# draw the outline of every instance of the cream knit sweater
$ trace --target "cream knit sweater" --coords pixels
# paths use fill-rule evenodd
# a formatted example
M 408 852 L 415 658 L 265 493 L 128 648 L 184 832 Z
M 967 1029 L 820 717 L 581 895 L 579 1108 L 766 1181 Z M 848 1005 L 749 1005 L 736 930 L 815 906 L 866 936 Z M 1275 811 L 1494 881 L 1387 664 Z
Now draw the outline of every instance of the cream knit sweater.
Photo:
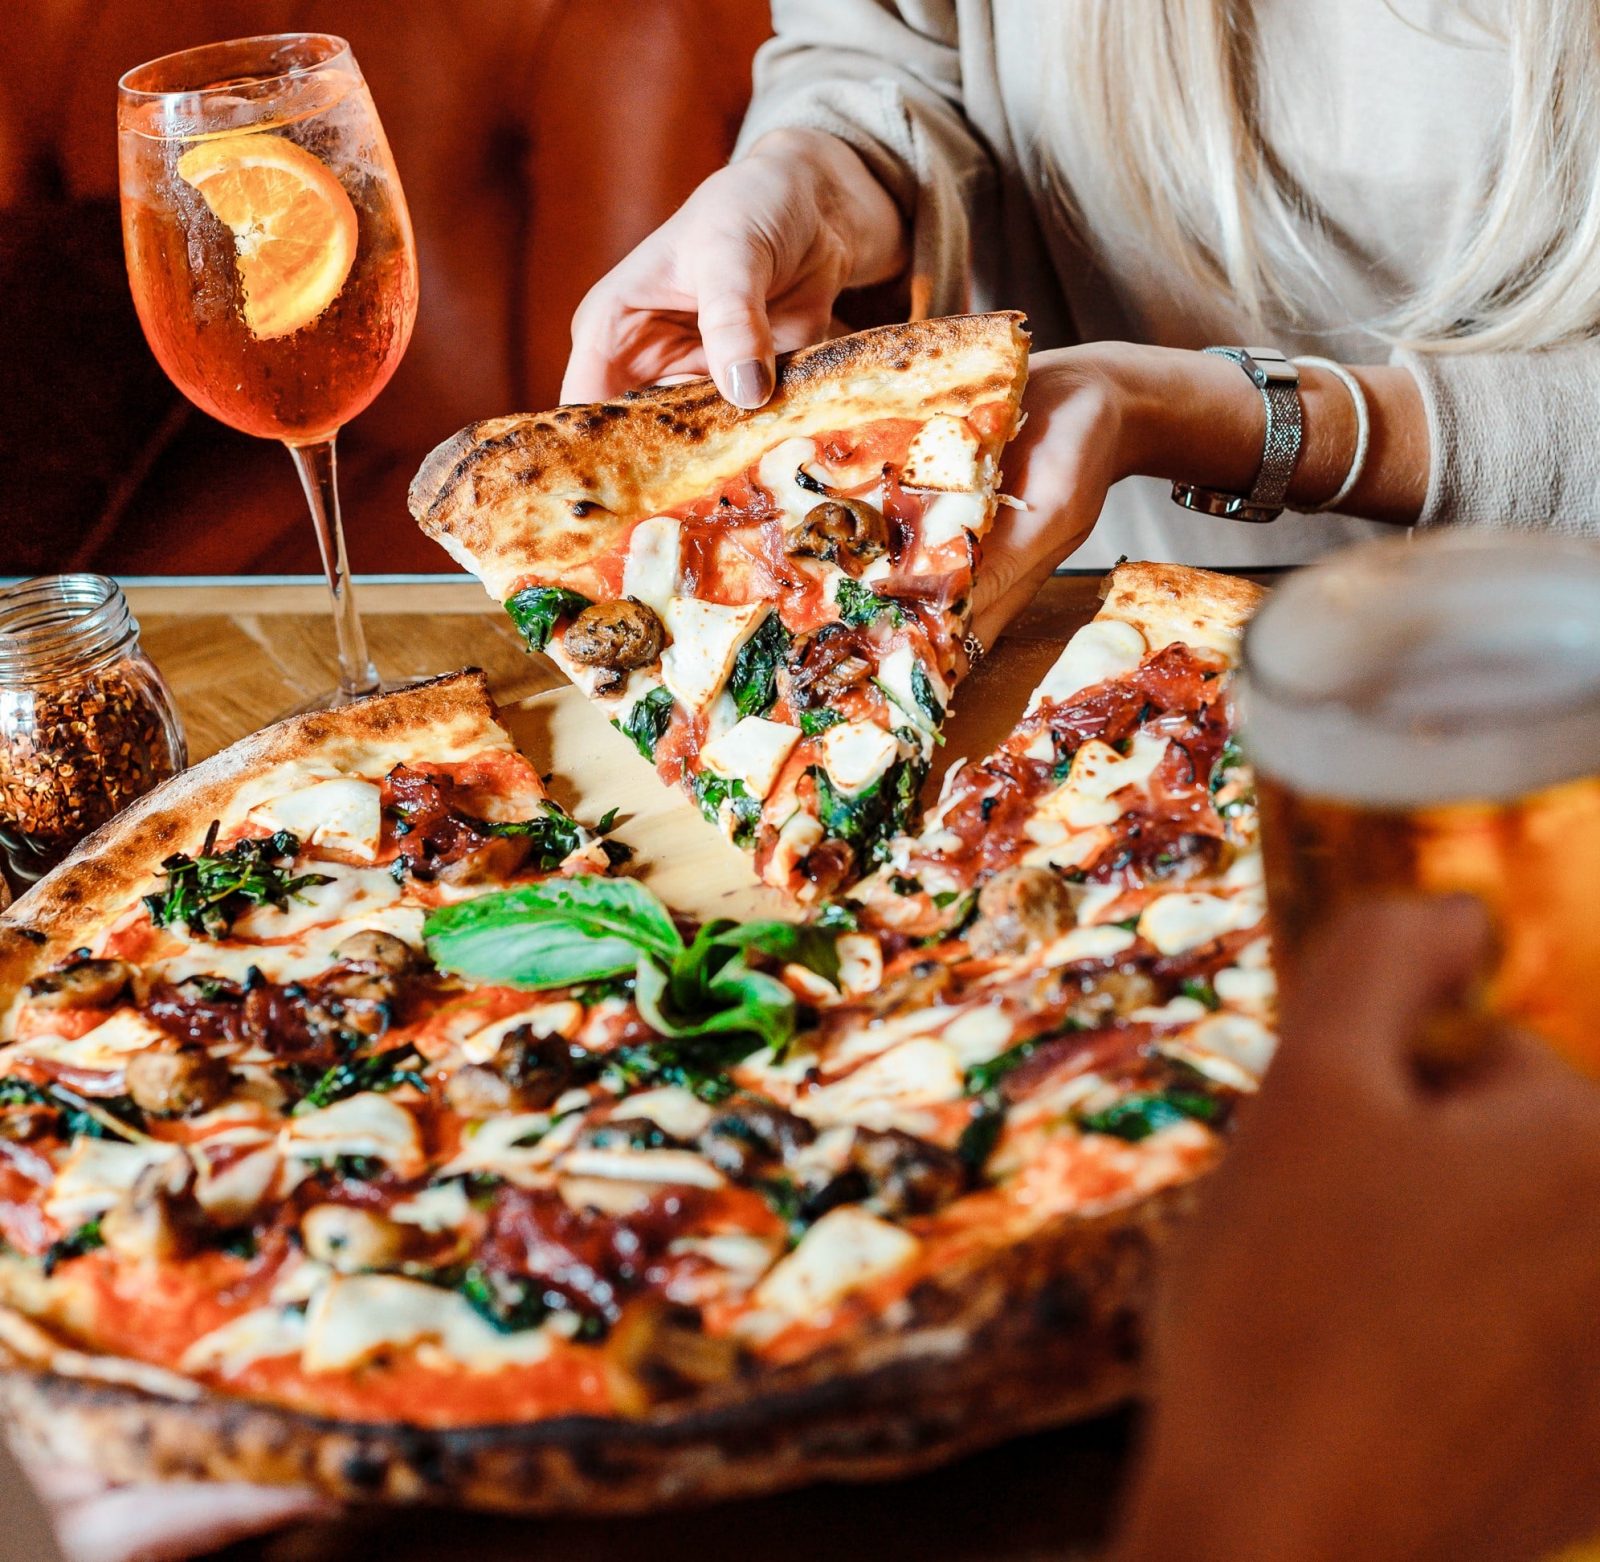
M 1442 262 L 1481 198 L 1485 164 L 1510 87 L 1505 55 L 1434 0 L 1259 0 L 1264 128 L 1271 149 L 1329 219 L 1308 241 L 1326 280 L 1320 305 L 1267 327 L 1268 344 L 1356 363 L 1404 362 L 1421 384 L 1431 434 L 1432 468 L 1422 525 L 1498 526 L 1600 536 L 1600 340 L 1544 352 L 1435 355 L 1397 353 L 1371 325 Z M 912 220 L 914 271 L 932 281 L 934 313 L 1013 306 L 1028 312 L 1037 348 L 1113 337 L 1188 348 L 1260 338 L 1227 296 L 1203 293 L 1156 259 L 1122 214 L 1076 186 L 1070 154 L 1061 173 L 1084 208 L 1083 234 L 1066 221 L 1040 146 L 1039 123 L 1047 94 L 1072 92 L 1071 62 L 1046 59 L 1041 23 L 1047 8 L 1077 0 L 773 0 L 777 35 L 757 57 L 756 94 L 741 134 L 741 151 L 776 127 L 810 127 L 837 134 L 857 149 Z M 1178 510 L 1157 482 L 1135 478 L 1114 490 L 1099 528 L 1072 564 L 1103 567 L 1121 553 L 1210 564 L 1265 565 L 1299 562 L 1344 539 L 1393 529 L 1339 517 L 1285 516 L 1271 526 L 1246 526 Z

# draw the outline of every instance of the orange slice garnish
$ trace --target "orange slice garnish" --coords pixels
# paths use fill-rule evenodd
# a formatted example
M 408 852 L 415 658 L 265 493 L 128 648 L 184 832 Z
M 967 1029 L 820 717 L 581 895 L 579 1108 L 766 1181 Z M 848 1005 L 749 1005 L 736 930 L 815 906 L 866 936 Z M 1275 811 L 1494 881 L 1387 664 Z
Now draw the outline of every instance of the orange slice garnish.
M 359 227 L 352 202 L 334 173 L 314 155 L 283 136 L 258 132 L 223 136 L 193 146 L 178 159 L 177 173 L 200 192 L 210 210 L 234 235 L 236 263 L 243 288 L 245 321 L 254 336 L 261 339 L 282 337 L 314 321 L 338 295 L 354 263 Z

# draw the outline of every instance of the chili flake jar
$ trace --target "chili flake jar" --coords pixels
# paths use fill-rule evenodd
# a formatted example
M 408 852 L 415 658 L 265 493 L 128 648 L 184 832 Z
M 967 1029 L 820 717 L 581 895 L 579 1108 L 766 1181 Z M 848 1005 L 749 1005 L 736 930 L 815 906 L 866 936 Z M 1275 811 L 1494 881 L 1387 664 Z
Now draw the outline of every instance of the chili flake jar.
M 185 740 L 168 688 L 140 647 L 138 625 L 119 586 L 107 577 L 86 573 L 40 577 L 0 591 L 0 842 L 12 880 L 29 883 L 58 862 L 81 838 L 186 764 Z

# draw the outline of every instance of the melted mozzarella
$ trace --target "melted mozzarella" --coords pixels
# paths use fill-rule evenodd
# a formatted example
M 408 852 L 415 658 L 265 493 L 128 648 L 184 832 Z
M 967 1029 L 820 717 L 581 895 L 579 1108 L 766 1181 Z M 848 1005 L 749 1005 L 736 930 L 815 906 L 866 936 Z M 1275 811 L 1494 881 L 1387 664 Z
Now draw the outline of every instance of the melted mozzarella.
M 184 1354 L 179 1364 L 184 1373 L 216 1372 L 223 1376 L 233 1376 L 260 1361 L 300 1354 L 306 1340 L 306 1317 L 298 1310 L 282 1307 L 267 1307 L 242 1314 L 195 1341 Z
M 61 1165 L 45 1199 L 45 1211 L 64 1230 L 70 1232 L 115 1206 L 147 1169 L 168 1164 L 185 1153 L 177 1146 L 151 1141 L 135 1145 L 112 1140 L 79 1139 Z
M 426 1159 L 416 1118 L 405 1108 L 387 1096 L 366 1091 L 319 1110 L 287 1120 L 279 1140 L 283 1155 L 295 1160 L 322 1161 L 341 1156 L 371 1157 L 383 1161 L 403 1177 L 419 1176 L 426 1167 Z
M 78 1038 L 68 1039 L 46 1034 L 38 1034 L 8 1047 L 0 1057 L 23 1056 L 47 1059 L 82 1069 L 104 1071 L 119 1069 L 125 1065 L 130 1054 L 152 1047 L 171 1045 L 173 1038 L 134 1009 L 125 1007 L 115 1011 L 100 1024 Z
M 1113 925 L 1096 925 L 1076 928 L 1056 939 L 1043 951 L 1040 964 L 1055 966 L 1078 963 L 1082 961 L 1112 958 L 1132 947 L 1137 941 L 1136 933 Z
M 543 1328 L 504 1335 L 479 1316 L 459 1294 L 387 1274 L 334 1277 L 313 1300 L 308 1310 L 302 1361 L 307 1372 L 345 1372 L 386 1351 L 427 1342 L 437 1344 L 447 1356 L 472 1368 L 487 1370 L 513 1362 L 527 1363 L 542 1360 L 551 1347 L 551 1338 Z
M 928 420 L 911 440 L 902 470 L 902 482 L 908 487 L 947 491 L 966 492 L 979 487 L 983 480 L 980 442 L 966 421 L 948 414 L 937 414 Z
M 287 982 L 306 979 L 327 970 L 334 962 L 336 949 L 358 930 L 380 930 L 392 934 L 414 948 L 421 948 L 426 911 L 421 907 L 396 903 L 369 911 L 363 910 L 346 923 L 319 925 L 281 943 L 250 943 L 232 940 L 215 943 L 202 939 L 193 940 L 184 952 L 155 963 L 154 969 L 174 983 L 192 975 L 212 975 L 242 982 L 252 966 L 272 981 Z
M 403 891 L 386 868 L 355 868 L 333 863 L 313 864 L 311 870 L 327 876 L 329 882 L 303 887 L 281 907 L 266 905 L 253 907 L 234 922 L 233 937 L 240 939 L 283 939 L 295 937 L 310 929 L 383 909 L 399 902 Z
M 942 492 L 934 495 L 926 506 L 919 527 L 920 544 L 924 551 L 931 551 L 960 538 L 967 531 L 980 538 L 986 530 L 990 507 L 986 495 L 978 493 Z
M 571 1039 L 577 1034 L 584 1020 L 584 1008 L 575 1000 L 567 999 L 538 1004 L 529 1009 L 488 1024 L 461 1039 L 459 1045 L 468 1062 L 481 1064 L 490 1062 L 510 1034 L 526 1026 L 537 1039 L 555 1036 Z
M 846 1296 L 901 1268 L 915 1257 L 921 1244 L 909 1233 L 851 1204 L 829 1211 L 811 1227 L 797 1247 L 765 1276 L 752 1295 L 757 1306 L 797 1319 L 809 1319 L 832 1308 Z
M 550 1162 L 573 1142 L 583 1122 L 577 1114 L 555 1124 L 550 1113 L 516 1113 L 486 1119 L 468 1131 L 458 1154 L 435 1175 L 442 1180 L 479 1172 L 489 1173 L 524 1186 L 538 1181 Z
M 1218 971 L 1213 979 L 1213 988 L 1222 1002 L 1254 1011 L 1264 1011 L 1270 1008 L 1276 997 L 1277 986 L 1274 971 L 1269 967 L 1246 967 L 1241 964 Z
M 1209 943 L 1231 932 L 1247 929 L 1260 920 L 1265 910 L 1258 896 L 1246 893 L 1227 898 L 1198 892 L 1167 894 L 1150 903 L 1142 913 L 1138 926 L 1138 932 L 1164 956 L 1176 955 Z
M 740 606 L 727 606 L 678 595 L 667 603 L 666 621 L 673 638 L 661 658 L 662 679 L 678 701 L 690 709 L 702 710 L 709 706 L 723 687 L 739 650 L 766 616 L 771 606 L 764 602 Z
M 859 721 L 838 724 L 828 729 L 821 738 L 821 759 L 830 780 L 845 793 L 860 792 L 883 775 L 899 755 L 898 739 L 873 722 Z
M 1092 685 L 1136 671 L 1148 650 L 1143 635 L 1133 625 L 1117 619 L 1097 619 L 1079 629 L 1030 697 L 1028 708 L 1030 713 L 1046 702 L 1062 702 Z
M 990 1060 L 1006 1050 L 1012 1045 L 1014 1030 L 1012 1023 L 998 1007 L 985 1005 L 962 1012 L 943 1029 L 942 1038 L 946 1045 L 952 1048 L 960 1065 L 965 1068 Z
M 909 644 L 895 648 L 883 661 L 878 676 L 878 681 L 895 705 L 920 729 L 933 730 L 935 719 L 917 702 L 914 685 L 914 671 L 919 665 L 926 676 L 933 696 L 941 707 L 948 705 L 949 691 L 940 674 L 927 664 L 920 664 Z
M 786 530 L 797 526 L 824 497 L 807 489 L 796 480 L 796 473 L 800 467 L 814 460 L 817 454 L 814 440 L 802 437 L 794 437 L 781 442 L 763 456 L 757 467 L 757 478 L 783 516 Z
M 797 1114 L 823 1126 L 850 1124 L 880 1129 L 894 1127 L 906 1112 L 960 1098 L 963 1093 L 963 1073 L 954 1050 L 942 1041 L 925 1036 L 906 1041 L 874 1058 L 841 1080 L 803 1095 L 793 1108 Z
M 460 1230 L 471 1217 L 472 1207 L 463 1183 L 453 1181 L 424 1188 L 408 1199 L 391 1207 L 388 1213 L 392 1220 L 433 1232 Z
M 881 985 L 883 970 L 882 951 L 878 939 L 870 934 L 858 933 L 843 933 L 836 940 L 836 948 L 839 959 L 839 985 L 848 996 L 855 997 L 874 992 Z
M 725 1179 L 706 1159 L 689 1151 L 668 1149 L 580 1148 L 567 1153 L 560 1164 L 563 1175 L 612 1181 L 640 1182 L 712 1188 L 723 1187 Z
M 765 799 L 801 735 L 799 727 L 750 715 L 704 746 L 700 755 L 704 766 L 720 776 L 740 780 L 754 797 Z
M 667 1086 L 630 1095 L 618 1108 L 618 1117 L 648 1119 L 673 1138 L 687 1141 L 697 1138 L 707 1127 L 714 1116 L 713 1109 L 688 1090 L 680 1086 Z
M 624 564 L 622 587 L 623 596 L 639 600 L 663 618 L 676 589 L 680 558 L 681 527 L 677 520 L 667 517 L 653 517 L 641 521 L 633 530 Z
M 289 830 L 305 845 L 318 845 L 370 861 L 377 855 L 381 831 L 381 797 L 377 784 L 348 776 L 319 781 L 254 807 L 249 814 L 250 821 L 272 831 Z

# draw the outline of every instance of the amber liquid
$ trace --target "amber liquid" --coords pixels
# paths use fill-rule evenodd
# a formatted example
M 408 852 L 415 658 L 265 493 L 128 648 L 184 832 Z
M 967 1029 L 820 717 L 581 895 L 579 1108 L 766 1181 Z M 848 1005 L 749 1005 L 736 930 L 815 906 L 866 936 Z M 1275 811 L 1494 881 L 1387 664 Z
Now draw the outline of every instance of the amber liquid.
M 358 215 L 356 260 L 337 296 L 313 321 L 285 336 L 259 340 L 246 324 L 234 236 L 210 211 L 200 193 L 176 173 L 177 159 L 199 136 L 173 135 L 155 107 L 122 123 L 120 151 L 125 246 L 132 293 L 147 338 L 166 373 L 198 407 L 241 432 L 300 445 L 327 439 L 371 402 L 387 383 L 407 347 L 417 308 L 417 274 L 410 222 L 394 164 L 368 91 L 358 77 L 335 75 L 310 79 L 268 119 L 249 124 L 248 129 L 289 137 L 322 160 L 340 180 Z M 197 135 L 236 133 L 240 126 L 207 124 Z
M 1292 960 L 1312 932 L 1344 901 L 1383 892 L 1472 893 L 1487 905 L 1495 920 L 1503 954 L 1486 998 L 1490 1010 L 1538 1033 L 1584 1071 L 1600 1077 L 1600 776 L 1575 780 L 1505 803 L 1448 803 L 1402 810 L 1374 808 L 1296 794 L 1266 775 L 1258 777 L 1271 923 L 1280 959 Z

